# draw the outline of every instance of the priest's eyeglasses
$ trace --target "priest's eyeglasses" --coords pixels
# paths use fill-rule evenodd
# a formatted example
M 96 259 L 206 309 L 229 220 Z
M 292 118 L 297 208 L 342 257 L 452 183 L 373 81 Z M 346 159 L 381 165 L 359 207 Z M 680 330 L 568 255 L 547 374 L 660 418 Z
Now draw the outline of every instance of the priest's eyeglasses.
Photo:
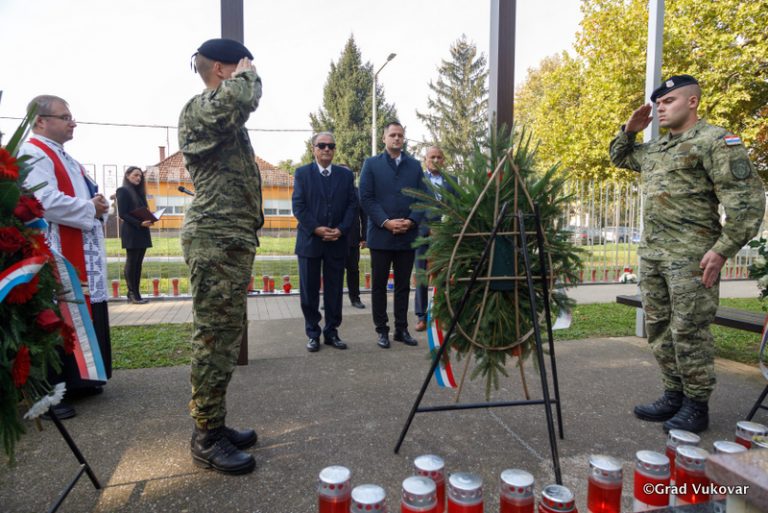
M 46 117 L 59 119 L 63 121 L 68 123 L 71 122 L 75 122 L 75 120 L 72 116 L 67 114 L 61 115 L 47 115 L 41 114 L 37 116 L 40 117 Z

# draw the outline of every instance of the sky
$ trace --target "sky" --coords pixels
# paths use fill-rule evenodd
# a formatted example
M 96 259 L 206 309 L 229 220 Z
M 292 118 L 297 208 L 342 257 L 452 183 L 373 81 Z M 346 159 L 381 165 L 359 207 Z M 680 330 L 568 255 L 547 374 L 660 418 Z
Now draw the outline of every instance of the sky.
M 39 94 L 53 94 L 66 99 L 75 118 L 81 122 L 65 148 L 82 163 L 93 164 L 98 180 L 111 182 L 109 169 L 121 170 L 133 164 L 145 167 L 159 162 L 159 145 L 168 147 L 168 155 L 179 149 L 175 129 L 111 127 L 82 122 L 175 126 L 183 104 L 204 89 L 199 77 L 189 69 L 190 57 L 205 39 L 220 37 L 220 0 L 211 0 L 0 0 L 0 117 L 21 117 L 30 99 Z M 309 115 L 321 107 L 323 87 L 332 62 L 337 60 L 350 34 L 354 35 L 364 61 L 371 61 L 377 70 L 391 52 L 397 54 L 378 77 L 388 102 L 395 104 L 409 139 L 421 140 L 427 134 L 415 111 L 426 111 L 430 80 L 436 81 L 441 60 L 450 58 L 449 46 L 464 33 L 488 57 L 490 26 L 490 0 L 414 0 L 398 3 L 364 0 L 291 0 L 269 1 L 244 0 L 244 37 L 264 86 L 260 105 L 247 124 L 256 154 L 274 164 L 287 159 L 299 161 L 310 133 Z M 581 17 L 578 0 L 518 0 L 515 75 L 519 85 L 528 68 L 535 67 L 544 57 L 571 49 Z M 19 122 L 0 118 L 0 131 L 10 135 Z M 106 189 L 114 189 L 115 183 L 105 183 Z M 263 130 L 300 130 L 283 132 Z

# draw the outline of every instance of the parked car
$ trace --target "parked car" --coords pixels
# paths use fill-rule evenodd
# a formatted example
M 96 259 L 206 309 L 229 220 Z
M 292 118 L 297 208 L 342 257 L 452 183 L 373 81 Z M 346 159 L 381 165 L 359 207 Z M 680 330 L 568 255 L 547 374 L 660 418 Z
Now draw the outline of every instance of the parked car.
M 604 239 L 606 243 L 624 243 L 626 242 L 639 243 L 640 239 L 640 233 L 638 229 L 625 226 L 604 227 Z
M 604 242 L 604 240 L 600 233 L 600 229 L 588 227 L 570 225 L 570 226 L 565 227 L 565 230 L 572 233 L 572 243 L 579 245 L 589 245 L 600 244 Z

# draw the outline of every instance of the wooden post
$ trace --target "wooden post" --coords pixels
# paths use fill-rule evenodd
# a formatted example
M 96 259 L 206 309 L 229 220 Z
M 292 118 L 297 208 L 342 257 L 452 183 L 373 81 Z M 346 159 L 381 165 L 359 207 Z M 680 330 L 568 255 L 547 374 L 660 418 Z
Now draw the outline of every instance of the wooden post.
M 492 127 L 495 120 L 498 127 L 506 126 L 510 130 L 513 125 L 514 80 L 515 46 L 516 0 L 491 0 L 491 32 L 489 70 L 489 123 Z

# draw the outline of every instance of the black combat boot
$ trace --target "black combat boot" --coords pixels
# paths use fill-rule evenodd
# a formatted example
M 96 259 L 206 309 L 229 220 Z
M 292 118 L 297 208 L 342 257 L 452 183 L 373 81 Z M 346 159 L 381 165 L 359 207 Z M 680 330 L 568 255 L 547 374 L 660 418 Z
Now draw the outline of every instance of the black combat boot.
M 253 471 L 255 467 L 255 461 L 252 456 L 238 449 L 228 438 L 224 427 L 206 430 L 195 427 L 191 443 L 191 451 L 193 463 L 204 468 L 212 468 L 217 471 L 227 474 L 244 474 Z
M 683 403 L 681 408 L 674 417 L 664 423 L 663 427 L 665 432 L 667 432 L 672 429 L 689 431 L 693 433 L 699 433 L 706 430 L 709 422 L 708 409 L 708 401 L 697 401 L 684 396 Z
M 634 408 L 634 412 L 635 416 L 642 420 L 657 422 L 665 421 L 670 419 L 682 408 L 684 394 L 680 391 L 671 391 L 667 390 L 661 397 L 651 404 L 639 405 Z
M 252 429 L 239 430 L 225 426 L 223 429 L 225 435 L 233 445 L 239 449 L 246 449 L 256 444 L 258 439 L 257 433 Z

